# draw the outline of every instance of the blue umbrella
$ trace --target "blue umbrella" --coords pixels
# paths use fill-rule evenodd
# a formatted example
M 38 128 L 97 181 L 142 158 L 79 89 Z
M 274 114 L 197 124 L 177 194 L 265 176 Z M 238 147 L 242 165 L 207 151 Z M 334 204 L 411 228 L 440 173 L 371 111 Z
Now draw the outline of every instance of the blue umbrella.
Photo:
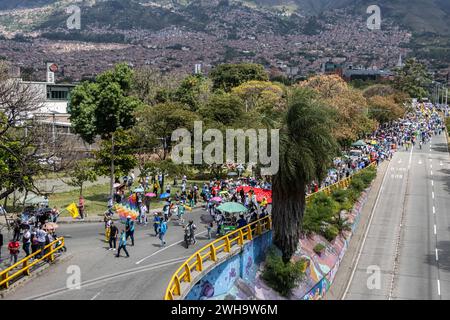
M 137 193 L 143 193 L 144 191 L 144 189 L 139 187 L 133 190 L 135 191 L 132 192 Z
M 170 197 L 170 193 L 164 193 L 160 195 L 161 200 L 162 199 Z

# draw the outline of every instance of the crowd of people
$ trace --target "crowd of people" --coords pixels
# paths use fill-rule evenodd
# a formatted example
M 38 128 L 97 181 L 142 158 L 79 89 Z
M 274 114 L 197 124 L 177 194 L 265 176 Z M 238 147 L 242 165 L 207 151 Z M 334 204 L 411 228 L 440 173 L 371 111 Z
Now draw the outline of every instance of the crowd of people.
M 153 191 L 154 196 L 160 195 L 165 202 L 161 211 L 153 213 L 151 223 L 155 236 L 159 238 L 162 247 L 166 246 L 166 237 L 171 219 L 177 221 L 179 226 L 182 226 L 186 236 L 195 244 L 197 227 L 192 219 L 186 223 L 185 214 L 201 204 L 210 217 L 205 221 L 208 240 L 215 235 L 220 236 L 230 230 L 242 227 L 269 214 L 269 207 L 271 203 L 271 185 L 269 181 L 250 177 L 239 177 L 223 179 L 214 179 L 199 185 L 195 183 L 188 185 L 186 175 L 182 177 L 180 186 L 176 191 L 172 188 L 178 185 L 176 177 L 173 184 L 164 186 L 162 174 L 155 178 L 141 177 L 138 188 L 132 189 L 135 179 L 134 171 L 130 176 L 123 177 L 123 182 L 117 187 L 114 198 L 108 198 L 108 210 L 105 216 L 105 227 L 110 250 L 117 251 L 117 258 L 122 250 L 128 258 L 127 241 L 131 238 L 131 246 L 135 245 L 134 231 L 137 223 L 145 226 L 149 224 L 147 215 L 150 211 L 150 199 L 145 195 L 144 190 Z M 354 144 L 351 150 L 344 151 L 342 155 L 335 159 L 325 178 L 321 181 L 314 181 L 306 187 L 305 193 L 309 194 L 336 183 L 367 167 L 374 162 L 378 163 L 391 158 L 396 151 L 402 148 L 407 150 L 416 145 L 420 148 L 434 135 L 440 135 L 445 129 L 443 121 L 434 110 L 432 105 L 418 105 L 413 113 L 407 114 L 404 118 L 381 126 L 372 134 Z M 48 207 L 39 214 L 30 214 L 26 212 L 13 224 L 14 235 L 7 247 L 10 253 L 10 263 L 15 263 L 21 248 L 27 256 L 42 248 L 56 238 L 54 231 L 44 231 L 44 225 L 48 222 L 56 222 L 59 215 L 58 208 L 49 209 Z M 124 222 L 123 231 L 112 220 L 114 213 L 114 203 L 124 203 L 132 198 L 139 214 L 138 219 L 134 220 L 129 215 Z M 221 211 L 218 206 L 229 201 L 241 204 L 244 210 L 232 213 Z M 84 209 L 84 199 L 80 199 L 79 208 Z M 0 250 L 3 243 L 3 236 L 0 236 Z M 138 192 L 132 190 L 143 190 Z

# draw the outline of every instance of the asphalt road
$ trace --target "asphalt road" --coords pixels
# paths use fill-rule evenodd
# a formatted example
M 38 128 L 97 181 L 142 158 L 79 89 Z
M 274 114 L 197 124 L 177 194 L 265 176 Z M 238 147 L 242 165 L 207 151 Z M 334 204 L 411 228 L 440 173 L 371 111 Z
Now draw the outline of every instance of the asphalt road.
M 375 205 L 371 222 L 365 236 L 346 290 L 343 298 L 348 300 L 363 299 L 391 300 L 396 299 L 406 300 L 415 299 L 431 300 L 450 299 L 450 161 L 445 134 L 443 134 L 432 138 L 431 143 L 408 151 L 401 151 L 395 154 L 389 165 L 379 196 Z
M 200 221 L 210 218 L 208 213 L 202 209 L 196 209 L 185 215 L 186 220 L 193 219 L 198 227 L 197 244 L 186 249 L 182 242 L 184 235 L 183 228 L 179 226 L 176 218 L 169 223 L 169 228 L 166 237 L 166 246 L 161 248 L 159 239 L 155 237 L 152 225 L 136 227 L 135 236 L 135 247 L 131 246 L 129 238 L 127 248 L 130 254 L 130 258 L 125 258 L 125 253 L 121 253 L 120 259 L 115 257 L 115 251 L 108 251 L 108 244 L 104 242 L 104 223 L 60 225 L 59 235 L 66 236 L 66 243 L 68 259 L 52 266 L 41 275 L 32 280 L 5 297 L 5 299 L 42 299 L 61 300 L 65 299 L 100 300 L 137 300 L 148 299 L 161 300 L 172 274 L 177 270 L 181 263 L 196 251 L 212 240 L 207 240 L 205 224 Z M 81 279 L 81 285 L 79 289 L 69 289 L 66 283 L 73 284 L 73 266 L 79 267 Z

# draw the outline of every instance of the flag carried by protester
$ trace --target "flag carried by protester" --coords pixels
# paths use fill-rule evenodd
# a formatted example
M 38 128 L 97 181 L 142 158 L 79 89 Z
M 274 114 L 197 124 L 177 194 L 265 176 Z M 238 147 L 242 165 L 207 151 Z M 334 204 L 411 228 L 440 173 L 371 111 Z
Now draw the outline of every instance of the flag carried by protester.
M 79 213 L 77 205 L 74 203 L 73 203 L 69 205 L 66 209 L 70 214 L 72 217 L 73 218 L 77 218 L 79 215 Z

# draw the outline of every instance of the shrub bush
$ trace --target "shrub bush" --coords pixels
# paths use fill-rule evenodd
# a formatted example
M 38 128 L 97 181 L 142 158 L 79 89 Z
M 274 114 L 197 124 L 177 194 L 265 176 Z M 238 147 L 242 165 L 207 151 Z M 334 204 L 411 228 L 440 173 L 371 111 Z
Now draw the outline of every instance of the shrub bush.
M 332 225 L 331 225 L 327 227 L 323 235 L 327 240 L 331 242 L 332 241 L 338 236 L 339 232 L 338 228 L 336 226 Z
M 344 203 L 347 200 L 348 196 L 348 191 L 345 189 L 337 189 L 332 192 L 332 196 L 334 200 L 340 203 Z
M 302 271 L 306 262 L 305 260 L 301 260 L 297 262 L 293 263 L 292 262 L 284 263 L 281 256 L 278 255 L 274 250 L 270 250 L 266 258 L 264 272 L 263 270 L 262 277 L 264 280 L 270 287 L 278 292 L 282 295 L 286 297 L 290 295 L 292 291 L 302 279 L 304 277 L 304 273 Z
M 313 250 L 317 255 L 321 255 L 321 254 L 326 247 L 321 243 L 318 243 L 313 249 Z
M 376 175 L 376 169 L 371 167 L 370 167 L 361 172 L 358 176 L 364 183 L 366 188 L 370 186 L 371 182 L 375 179 Z
M 365 184 L 361 177 L 359 176 L 354 176 L 356 177 L 352 178 L 350 185 L 350 188 L 359 192 L 360 193 L 366 188 Z

